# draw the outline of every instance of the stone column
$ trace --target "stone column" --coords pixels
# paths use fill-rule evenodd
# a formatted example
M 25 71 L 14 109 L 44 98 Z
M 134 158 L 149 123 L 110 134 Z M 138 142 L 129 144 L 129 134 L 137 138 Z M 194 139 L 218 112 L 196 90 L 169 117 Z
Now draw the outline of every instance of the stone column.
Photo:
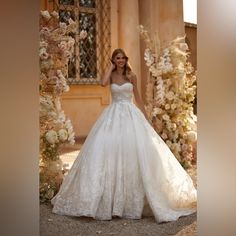
M 139 92 L 141 92 L 141 80 L 140 55 L 140 36 L 137 28 L 139 25 L 139 5 L 138 0 L 119 0 L 118 3 L 118 20 L 119 18 L 118 25 L 118 45 L 119 47 L 124 49 L 127 54 L 130 63 L 133 71 L 137 75 L 138 87 Z
M 144 26 L 144 27 L 148 32 L 151 38 L 153 37 L 156 31 L 159 31 L 159 1 L 157 0 L 148 0 L 142 1 L 144 0 L 139 0 L 139 10 L 140 24 Z M 143 100 L 144 102 L 145 100 L 146 94 L 146 83 L 149 73 L 148 68 L 145 63 L 144 58 L 144 51 L 146 47 L 146 45 L 143 40 L 144 39 L 140 39 L 141 64 L 140 68 L 141 68 L 142 83 L 141 84 L 141 93 Z
M 176 1 L 170 0 L 158 0 L 159 4 L 159 22 L 160 26 L 159 27 L 159 31 L 160 39 L 163 45 L 167 44 L 169 41 L 174 39 L 178 36 L 184 36 L 185 32 L 184 28 L 183 13 L 183 0 L 174 0 Z
M 158 32 L 159 38 L 162 46 L 164 46 L 170 41 L 174 39 L 178 36 L 184 36 L 183 6 L 183 0 L 139 0 L 139 10 L 140 22 L 148 31 L 152 38 L 156 32 Z M 142 88 L 141 90 L 143 99 L 145 99 L 146 80 L 148 75 L 148 70 L 143 58 L 144 51 L 146 47 L 142 39 L 140 42 L 141 62 Z

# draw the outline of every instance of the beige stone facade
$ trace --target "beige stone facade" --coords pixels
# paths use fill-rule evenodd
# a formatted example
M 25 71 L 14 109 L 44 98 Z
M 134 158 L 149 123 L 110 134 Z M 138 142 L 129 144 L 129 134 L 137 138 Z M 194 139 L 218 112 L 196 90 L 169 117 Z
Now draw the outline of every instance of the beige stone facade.
M 147 69 L 144 62 L 143 55 L 145 46 L 140 37 L 137 27 L 141 24 L 153 35 L 158 31 L 161 42 L 164 46 L 168 41 L 173 39 L 177 36 L 183 36 L 185 33 L 185 27 L 183 19 L 183 1 L 181 0 L 110 0 L 111 45 L 111 53 L 115 48 L 119 47 L 123 48 L 126 52 L 133 70 L 136 74 L 138 79 L 138 89 L 143 99 L 145 99 L 145 84 L 147 77 Z M 73 85 L 68 93 L 62 96 L 62 105 L 66 115 L 71 118 L 76 135 L 80 137 L 86 137 L 94 123 L 103 110 L 111 101 L 109 86 L 104 88 L 98 85 Z M 41 9 L 50 9 L 50 4 L 46 3 L 49 1 L 41 0 Z

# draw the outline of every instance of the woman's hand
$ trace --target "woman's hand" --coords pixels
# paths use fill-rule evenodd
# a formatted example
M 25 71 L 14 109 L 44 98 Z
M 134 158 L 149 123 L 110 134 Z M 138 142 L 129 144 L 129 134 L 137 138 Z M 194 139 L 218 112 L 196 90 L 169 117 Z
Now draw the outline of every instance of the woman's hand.
M 110 61 L 110 65 L 108 69 L 103 77 L 101 81 L 101 86 L 108 86 L 106 85 L 110 84 L 110 80 L 112 72 L 116 67 L 114 63 L 114 61 L 113 63 L 111 59 Z
M 110 59 L 110 70 L 112 70 L 113 71 L 116 67 L 115 63 L 111 60 L 113 59 Z

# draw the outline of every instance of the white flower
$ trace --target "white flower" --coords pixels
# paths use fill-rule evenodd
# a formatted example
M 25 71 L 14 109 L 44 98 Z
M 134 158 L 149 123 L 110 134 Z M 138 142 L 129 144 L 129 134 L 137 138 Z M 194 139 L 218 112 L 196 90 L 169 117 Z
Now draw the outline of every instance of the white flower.
M 187 159 L 189 155 L 188 151 L 183 151 L 182 154 L 185 158 L 186 159 Z
M 165 81 L 167 86 L 173 85 L 172 84 L 172 83 L 171 79 L 166 79 Z
M 75 43 L 75 39 L 71 37 L 69 37 L 67 44 L 68 44 L 68 48 L 72 48 L 73 47 Z
M 43 35 L 48 36 L 50 33 L 50 31 L 48 27 L 43 27 L 40 31 L 40 35 Z
M 64 129 L 60 129 L 58 132 L 59 140 L 63 142 L 67 140 L 68 136 L 68 134 L 66 130 Z
M 169 51 L 170 52 L 168 48 L 165 48 L 163 51 L 163 55 L 165 56 L 169 55 Z
M 47 132 L 46 135 L 46 139 L 50 144 L 54 144 L 58 142 L 58 139 L 57 132 L 53 130 L 51 130 Z
M 167 128 L 169 132 L 172 128 L 172 125 L 170 121 L 168 120 L 167 121 L 166 128 Z
M 152 54 L 150 49 L 148 48 L 146 50 L 145 48 L 144 56 L 144 60 L 146 61 L 146 65 L 149 67 L 152 63 L 153 65 L 154 59 L 154 58 Z
M 65 126 L 67 130 L 69 136 L 68 140 L 70 141 L 73 137 L 74 138 L 75 133 L 74 135 L 72 124 L 70 119 L 67 119 L 65 123 Z
M 40 41 L 40 46 L 38 47 L 43 48 L 47 48 L 48 44 L 46 41 Z
M 71 145 L 74 145 L 75 144 L 75 140 L 73 139 L 71 139 L 70 142 Z
M 196 122 L 193 117 L 188 117 L 187 119 L 190 129 L 196 131 L 197 130 L 197 126 Z
M 170 104 L 166 104 L 165 107 L 166 110 L 170 109 Z
M 165 113 L 162 117 L 163 119 L 167 121 L 168 120 L 170 120 L 170 117 L 166 114 Z
M 73 131 L 71 134 L 70 132 L 68 139 L 69 143 L 73 145 L 75 142 L 75 134 Z
M 41 11 L 41 15 L 46 19 L 49 20 L 51 17 L 48 11 L 46 9 L 45 11 Z
M 172 145 L 172 149 L 177 152 L 180 152 L 181 150 L 180 144 L 178 143 L 173 143 Z
M 72 57 L 72 53 L 70 51 L 66 50 L 63 52 L 63 57 L 67 59 L 70 59 Z
M 59 25 L 60 28 L 64 30 L 67 28 L 67 27 L 66 23 L 62 22 L 60 22 Z
M 161 135 L 161 136 L 163 139 L 167 139 L 168 137 L 166 133 L 164 131 Z
M 152 115 L 155 116 L 158 114 L 160 114 L 164 111 L 160 108 L 156 107 L 153 109 Z
M 188 151 L 192 152 L 193 150 L 193 146 L 192 145 L 188 145 Z
M 71 19 L 73 18 L 69 18 L 68 22 L 70 23 L 68 24 L 75 24 L 77 23 L 73 20 Z
M 181 144 L 185 144 L 185 140 L 183 138 L 179 138 L 181 139 L 179 140 Z
M 165 95 L 168 100 L 173 100 L 175 96 L 173 91 L 170 91 L 165 94 L 167 95 Z
M 58 12 L 54 11 L 50 13 L 52 14 L 51 15 L 57 19 L 59 19 L 59 15 Z
M 54 85 L 57 83 L 58 79 L 58 77 L 54 75 L 46 79 L 47 83 L 47 84 Z
M 191 116 L 194 122 L 197 122 L 197 116 L 193 113 L 192 112 Z
M 65 126 L 68 130 L 71 126 L 72 128 L 72 124 L 70 119 L 67 119 L 65 123 Z
M 47 60 L 49 56 L 50 55 L 46 52 L 46 48 L 41 48 L 39 52 L 40 59 L 43 60 Z
M 73 129 L 72 124 L 71 126 L 67 128 L 69 136 L 70 135 L 73 133 Z
M 160 72 L 161 71 L 154 67 L 156 66 L 153 65 L 149 67 L 149 71 L 150 71 L 153 77 L 157 77 L 159 74 Z
M 60 81 L 57 81 L 57 85 L 60 91 L 61 88 L 63 88 L 63 92 L 64 90 L 65 92 L 69 91 L 69 86 L 68 86 L 65 78 L 61 70 L 57 70 L 57 75 Z
M 171 62 L 170 64 L 171 60 L 170 57 L 167 57 L 166 60 L 167 63 L 171 65 Z
M 197 138 L 197 133 L 194 131 L 188 131 L 187 133 L 187 137 L 190 142 L 192 143 L 196 142 Z
M 171 108 L 172 110 L 176 109 L 177 105 L 175 104 L 171 104 Z
M 87 36 L 87 31 L 83 30 L 80 32 L 79 38 L 81 39 L 85 39 Z
M 49 117 L 53 119 L 55 119 L 57 116 L 56 112 L 52 111 L 50 111 L 49 113 L 48 111 L 48 115 L 47 113 L 48 117 Z
M 184 51 L 188 50 L 188 45 L 185 43 L 180 43 L 179 45 L 180 49 Z
M 177 126 L 174 122 L 173 124 L 172 122 L 171 127 L 173 130 L 176 130 Z
M 172 146 L 172 142 L 169 140 L 167 140 L 166 143 L 170 149 Z
M 175 130 L 174 137 L 172 138 L 177 139 L 179 135 L 179 134 L 178 130 Z
M 64 111 L 61 111 L 58 116 L 58 121 L 62 123 L 66 122 L 65 121 L 65 116 Z
M 50 96 L 46 95 L 42 96 L 40 96 L 40 109 L 42 108 L 43 110 L 43 108 L 48 111 L 52 110 L 54 106 L 53 103 L 52 98 Z
M 157 84 L 156 89 L 155 100 L 159 106 L 163 104 L 164 103 L 165 89 L 163 81 L 161 77 L 157 77 Z
M 68 48 L 67 45 L 66 41 L 61 41 L 58 45 L 59 48 L 64 51 L 65 50 Z

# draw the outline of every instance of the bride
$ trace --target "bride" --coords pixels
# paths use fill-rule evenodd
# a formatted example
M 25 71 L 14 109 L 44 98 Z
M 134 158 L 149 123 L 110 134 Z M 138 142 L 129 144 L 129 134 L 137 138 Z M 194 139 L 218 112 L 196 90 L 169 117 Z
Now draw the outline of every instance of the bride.
M 101 220 L 111 220 L 113 216 L 132 219 L 140 219 L 144 215 L 154 215 L 157 222 L 175 221 L 181 216 L 189 215 L 196 211 L 196 204 L 197 192 L 190 177 L 182 167 L 165 143 L 148 122 L 145 110 L 137 89 L 137 79 L 128 64 L 128 58 L 122 49 L 117 49 L 113 52 L 110 67 L 101 82 L 102 86 L 111 85 L 112 102 L 102 113 L 91 130 L 78 156 L 68 174 L 65 178 L 58 193 L 51 201 L 53 205 L 53 212 L 58 214 L 74 216 L 86 216 Z M 132 101 L 133 94 L 138 106 L 137 108 Z

